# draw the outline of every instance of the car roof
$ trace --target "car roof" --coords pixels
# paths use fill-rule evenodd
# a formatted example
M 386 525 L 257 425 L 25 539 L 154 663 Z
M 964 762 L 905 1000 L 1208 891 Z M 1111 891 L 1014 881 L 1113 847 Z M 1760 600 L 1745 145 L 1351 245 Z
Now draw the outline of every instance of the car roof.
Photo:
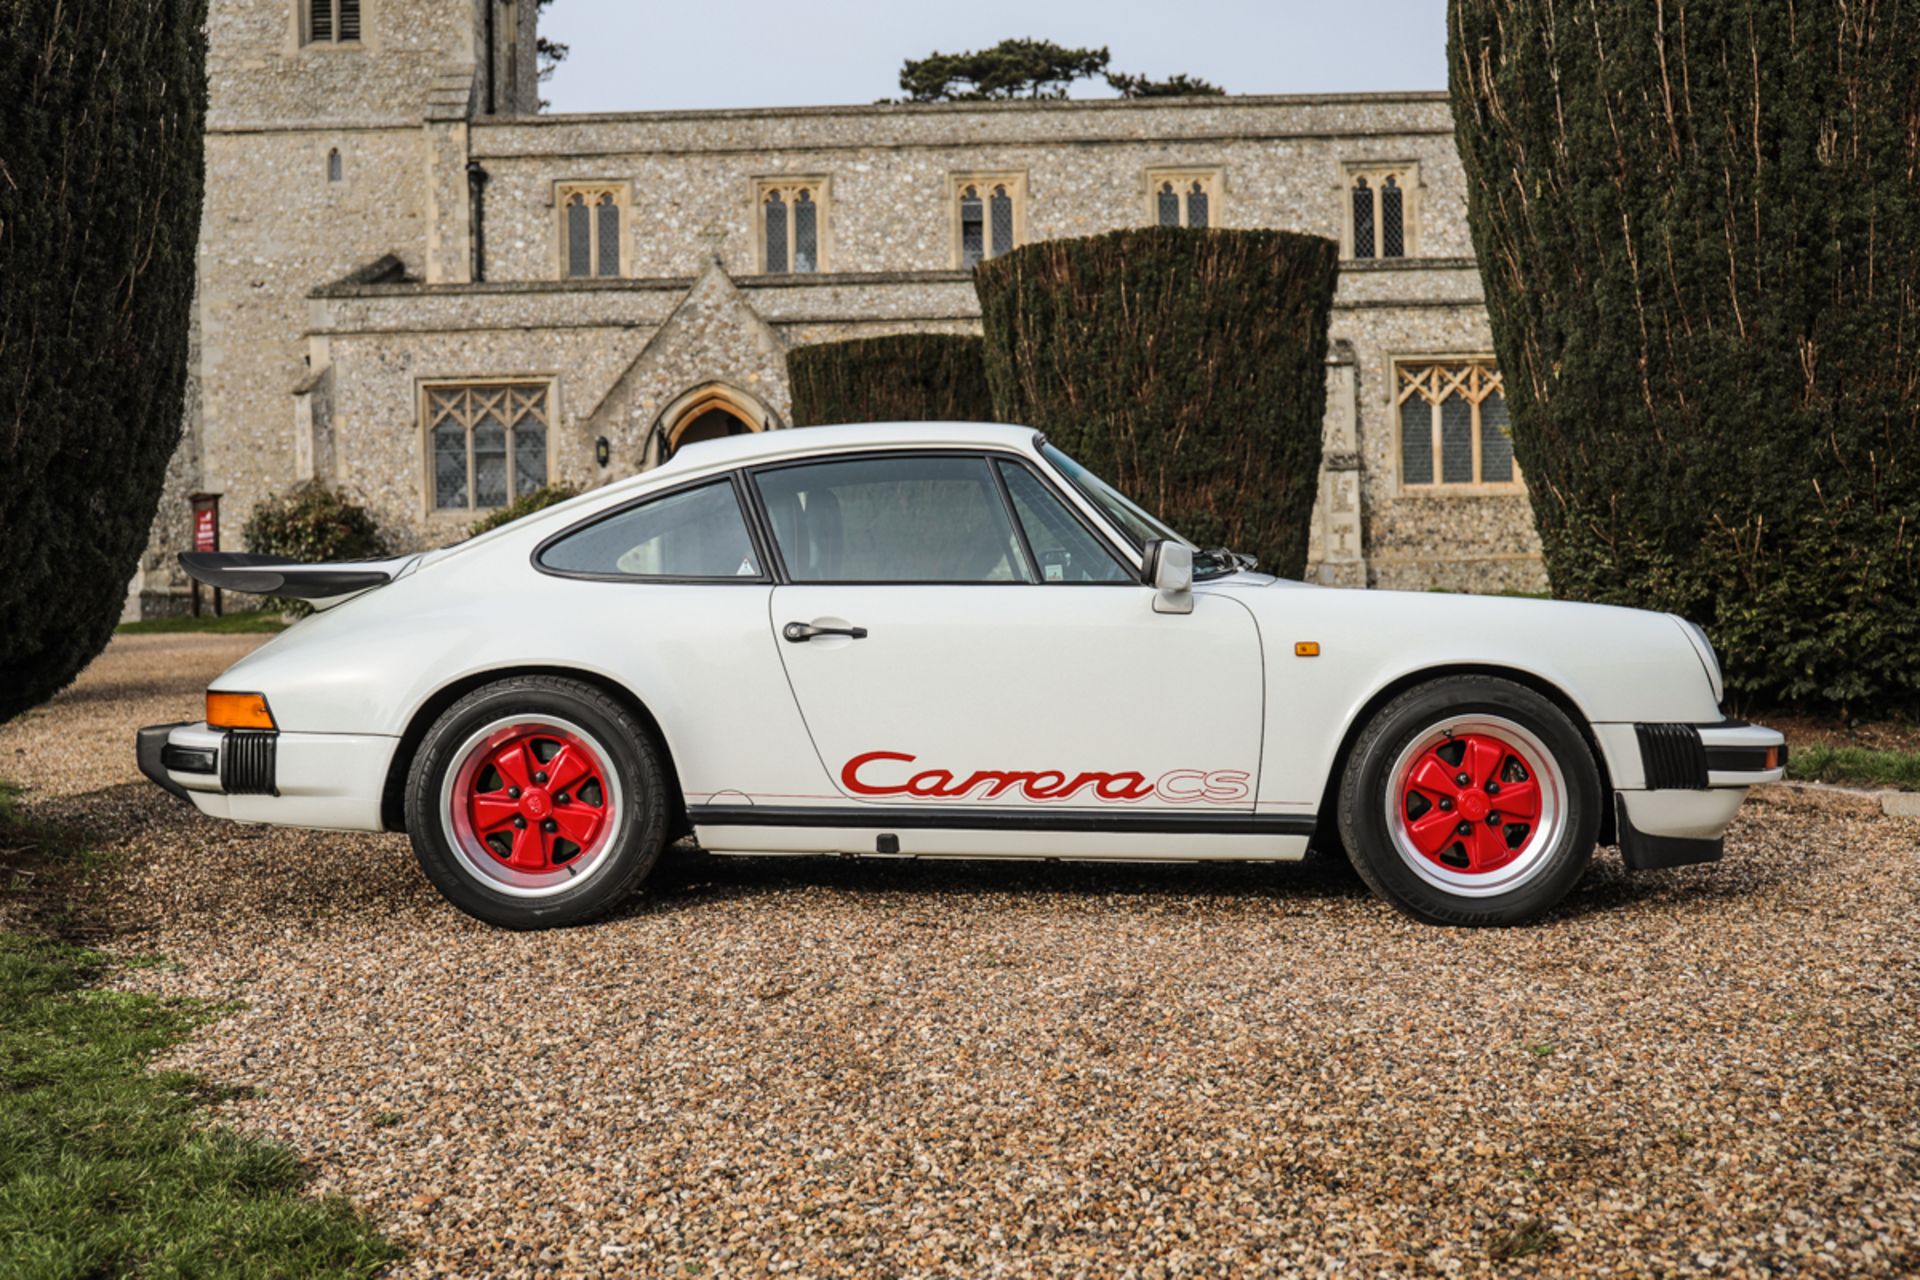
M 1036 431 L 1030 427 L 978 422 L 890 422 L 849 424 L 770 430 L 687 444 L 666 463 L 644 474 L 652 479 L 671 472 L 705 470 L 815 452 L 894 445 L 915 447 L 948 446 L 1030 449 Z

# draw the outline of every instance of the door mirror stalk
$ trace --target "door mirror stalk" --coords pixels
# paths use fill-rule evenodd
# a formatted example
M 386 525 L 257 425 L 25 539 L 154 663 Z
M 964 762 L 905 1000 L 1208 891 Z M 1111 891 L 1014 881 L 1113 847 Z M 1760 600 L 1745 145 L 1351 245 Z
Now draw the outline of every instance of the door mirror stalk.
M 1152 607 L 1156 613 L 1187 614 L 1193 612 L 1193 550 L 1187 546 L 1167 539 L 1155 539 L 1146 543 L 1142 573 L 1143 581 L 1156 591 Z

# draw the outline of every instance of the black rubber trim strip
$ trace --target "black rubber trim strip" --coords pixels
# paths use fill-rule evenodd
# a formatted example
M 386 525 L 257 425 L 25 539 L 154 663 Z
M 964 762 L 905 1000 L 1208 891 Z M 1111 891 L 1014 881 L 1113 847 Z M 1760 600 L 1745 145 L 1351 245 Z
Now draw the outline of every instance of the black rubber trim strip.
M 716 806 L 689 806 L 689 818 L 694 825 L 833 828 L 888 830 L 991 830 L 1102 833 L 1184 834 L 1261 834 L 1311 836 L 1318 827 L 1313 815 L 1262 815 L 1239 813 L 1113 813 L 957 808 Z
M 1776 768 L 1784 768 L 1788 759 L 1787 746 L 1783 743 L 1777 749 L 1779 753 L 1777 764 L 1767 764 L 1767 754 L 1777 748 L 1754 746 L 1708 746 L 1705 750 L 1708 772 L 1768 772 Z
M 1724 838 L 1707 839 L 1653 835 L 1641 832 L 1632 825 L 1624 798 L 1616 794 L 1618 839 L 1623 859 L 1629 868 L 1635 870 L 1661 869 L 1717 861 L 1723 857 Z
M 160 763 L 162 768 L 174 772 L 213 775 L 217 773 L 218 752 L 215 748 L 177 746 L 167 743 L 160 748 Z
M 161 759 L 170 731 L 190 722 L 175 722 L 140 728 L 136 735 L 136 758 L 141 771 L 148 779 L 183 803 L 191 804 L 187 790 L 169 777 Z
M 392 579 L 386 570 L 359 569 L 336 565 L 310 565 L 289 557 L 246 553 L 182 552 L 178 558 L 184 572 L 199 582 L 225 590 L 304 599 L 323 599 L 381 586 Z

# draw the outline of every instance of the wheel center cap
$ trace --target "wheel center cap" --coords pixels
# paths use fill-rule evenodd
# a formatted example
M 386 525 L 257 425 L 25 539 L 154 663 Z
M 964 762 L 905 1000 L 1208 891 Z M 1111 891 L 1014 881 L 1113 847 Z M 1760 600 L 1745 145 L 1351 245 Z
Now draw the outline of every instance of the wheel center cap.
M 1473 821 L 1483 820 L 1491 810 L 1491 804 L 1488 797 L 1482 791 L 1470 790 L 1461 793 L 1457 802 L 1458 811 L 1463 818 Z
M 528 816 L 536 818 L 544 818 L 551 810 L 552 804 L 545 790 L 531 789 L 524 794 L 521 803 Z

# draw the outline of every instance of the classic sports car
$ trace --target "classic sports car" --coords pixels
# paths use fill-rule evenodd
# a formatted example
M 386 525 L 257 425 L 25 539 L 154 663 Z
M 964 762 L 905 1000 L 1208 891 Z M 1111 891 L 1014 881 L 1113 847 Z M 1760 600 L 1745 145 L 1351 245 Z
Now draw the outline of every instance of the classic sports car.
M 231 589 L 314 599 L 320 610 L 230 668 L 207 693 L 206 721 L 141 729 L 138 760 L 149 778 L 214 817 L 319 828 L 408 831 L 424 872 L 456 907 L 515 929 L 577 923 L 616 907 L 644 882 L 669 841 L 688 832 L 711 854 L 1283 861 L 1342 846 L 1377 893 L 1420 920 L 1459 925 L 1523 922 L 1563 898 L 1604 840 L 1637 869 L 1713 860 L 1748 786 L 1780 778 L 1786 753 L 1779 733 L 1722 717 L 1718 663 L 1702 631 L 1671 614 L 1519 599 L 1313 588 L 1253 572 L 1245 557 L 1197 548 L 1028 428 L 917 422 L 788 430 L 692 445 L 661 466 L 442 550 L 377 562 L 305 565 L 257 555 L 183 555 L 195 578 Z

